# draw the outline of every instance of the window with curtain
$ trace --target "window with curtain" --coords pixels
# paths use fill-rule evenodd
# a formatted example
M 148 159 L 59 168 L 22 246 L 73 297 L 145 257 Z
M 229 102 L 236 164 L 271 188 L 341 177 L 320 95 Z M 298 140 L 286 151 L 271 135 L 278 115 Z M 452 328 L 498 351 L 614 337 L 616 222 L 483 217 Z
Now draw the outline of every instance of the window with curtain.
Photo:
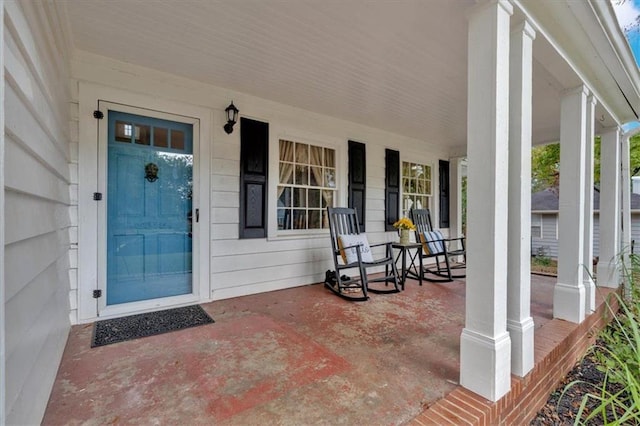
M 427 165 L 402 161 L 402 213 L 405 217 L 409 217 L 409 211 L 413 208 L 420 209 L 425 208 L 429 208 L 432 194 L 432 179 L 431 166 Z
M 335 150 L 328 148 L 286 140 L 279 140 L 279 181 L 277 197 L 277 221 L 279 230 L 293 230 L 320 229 L 328 228 L 328 219 L 326 213 L 326 207 L 333 207 L 336 189 L 336 173 Z

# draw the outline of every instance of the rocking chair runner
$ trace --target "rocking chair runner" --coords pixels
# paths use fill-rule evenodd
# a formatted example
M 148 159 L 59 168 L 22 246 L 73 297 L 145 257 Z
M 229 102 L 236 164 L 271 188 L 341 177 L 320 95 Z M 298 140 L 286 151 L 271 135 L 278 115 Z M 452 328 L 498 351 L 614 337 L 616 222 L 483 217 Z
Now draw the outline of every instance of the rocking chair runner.
M 411 216 L 416 228 L 416 241 L 423 244 L 422 258 L 435 258 L 435 266 L 426 265 L 422 271 L 423 279 L 435 282 L 449 282 L 456 278 L 464 278 L 466 275 L 466 271 L 455 274 L 451 270 L 466 269 L 466 259 L 465 238 L 461 237 L 448 239 L 444 238 L 441 232 L 433 229 L 430 213 L 429 209 L 411 209 Z M 462 262 L 453 262 L 451 258 L 463 258 Z M 441 278 L 430 277 L 429 275 L 434 275 Z
M 365 233 L 360 232 L 355 208 L 336 208 L 328 207 L 329 226 L 335 269 L 335 282 L 325 282 L 325 286 L 341 297 L 354 301 L 363 301 L 368 299 L 368 291 L 375 293 L 394 293 L 399 292 L 398 279 L 398 274 L 392 251 L 391 242 L 369 245 Z M 367 274 L 367 268 L 385 266 L 385 273 L 383 277 L 369 278 Z M 377 259 L 372 256 L 371 247 L 386 246 L 385 257 Z M 359 272 L 359 279 L 346 277 L 341 271 L 357 268 Z M 388 283 L 393 283 L 393 288 L 372 287 L 369 284 L 378 282 L 384 282 L 385 287 L 388 287 Z

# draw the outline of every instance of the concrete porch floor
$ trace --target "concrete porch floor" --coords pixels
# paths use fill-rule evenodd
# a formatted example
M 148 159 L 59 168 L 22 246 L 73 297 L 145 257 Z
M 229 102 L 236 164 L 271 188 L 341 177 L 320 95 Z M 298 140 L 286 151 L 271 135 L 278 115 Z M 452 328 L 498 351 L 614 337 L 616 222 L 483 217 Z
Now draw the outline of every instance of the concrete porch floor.
M 408 423 L 436 401 L 455 389 L 459 378 L 459 337 L 464 324 L 464 281 L 439 284 L 426 282 L 422 287 L 408 279 L 405 292 L 388 295 L 372 294 L 369 301 L 360 303 L 347 302 L 335 296 L 320 284 L 214 302 L 202 305 L 216 323 L 184 330 L 96 348 L 89 348 L 93 324 L 72 327 L 65 351 L 43 421 L 44 425 L 77 424 L 227 424 L 231 425 L 374 424 L 387 425 Z M 532 313 L 537 329 L 552 320 L 553 278 L 533 275 L 532 280 Z

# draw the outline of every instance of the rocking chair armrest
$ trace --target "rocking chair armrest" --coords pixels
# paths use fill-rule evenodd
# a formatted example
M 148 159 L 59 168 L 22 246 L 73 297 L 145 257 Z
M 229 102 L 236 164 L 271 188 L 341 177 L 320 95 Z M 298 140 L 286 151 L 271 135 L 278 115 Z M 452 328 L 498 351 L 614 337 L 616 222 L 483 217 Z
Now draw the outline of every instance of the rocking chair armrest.
M 382 243 L 370 244 L 370 247 L 387 246 L 388 246 L 394 243 L 391 242 L 384 242 Z
M 458 241 L 458 240 L 463 242 L 466 238 L 467 237 L 456 237 L 454 238 L 446 238 L 441 241 L 445 241 L 449 242 L 453 241 Z
M 359 248 L 356 250 L 360 251 L 361 244 L 354 244 L 354 245 L 346 246 L 344 246 L 340 249 L 335 250 L 336 253 L 339 253 L 344 250 L 354 248 Z M 371 245 L 370 246 L 371 248 Z

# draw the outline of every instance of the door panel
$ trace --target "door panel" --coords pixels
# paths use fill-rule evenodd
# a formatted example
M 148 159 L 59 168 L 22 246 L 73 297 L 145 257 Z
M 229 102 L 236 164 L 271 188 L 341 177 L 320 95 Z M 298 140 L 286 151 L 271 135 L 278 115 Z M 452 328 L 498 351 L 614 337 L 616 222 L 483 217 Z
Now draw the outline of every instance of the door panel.
M 107 305 L 111 305 L 192 293 L 192 236 L 191 232 L 192 204 L 193 160 L 192 125 L 113 111 L 109 111 L 107 188 Z

